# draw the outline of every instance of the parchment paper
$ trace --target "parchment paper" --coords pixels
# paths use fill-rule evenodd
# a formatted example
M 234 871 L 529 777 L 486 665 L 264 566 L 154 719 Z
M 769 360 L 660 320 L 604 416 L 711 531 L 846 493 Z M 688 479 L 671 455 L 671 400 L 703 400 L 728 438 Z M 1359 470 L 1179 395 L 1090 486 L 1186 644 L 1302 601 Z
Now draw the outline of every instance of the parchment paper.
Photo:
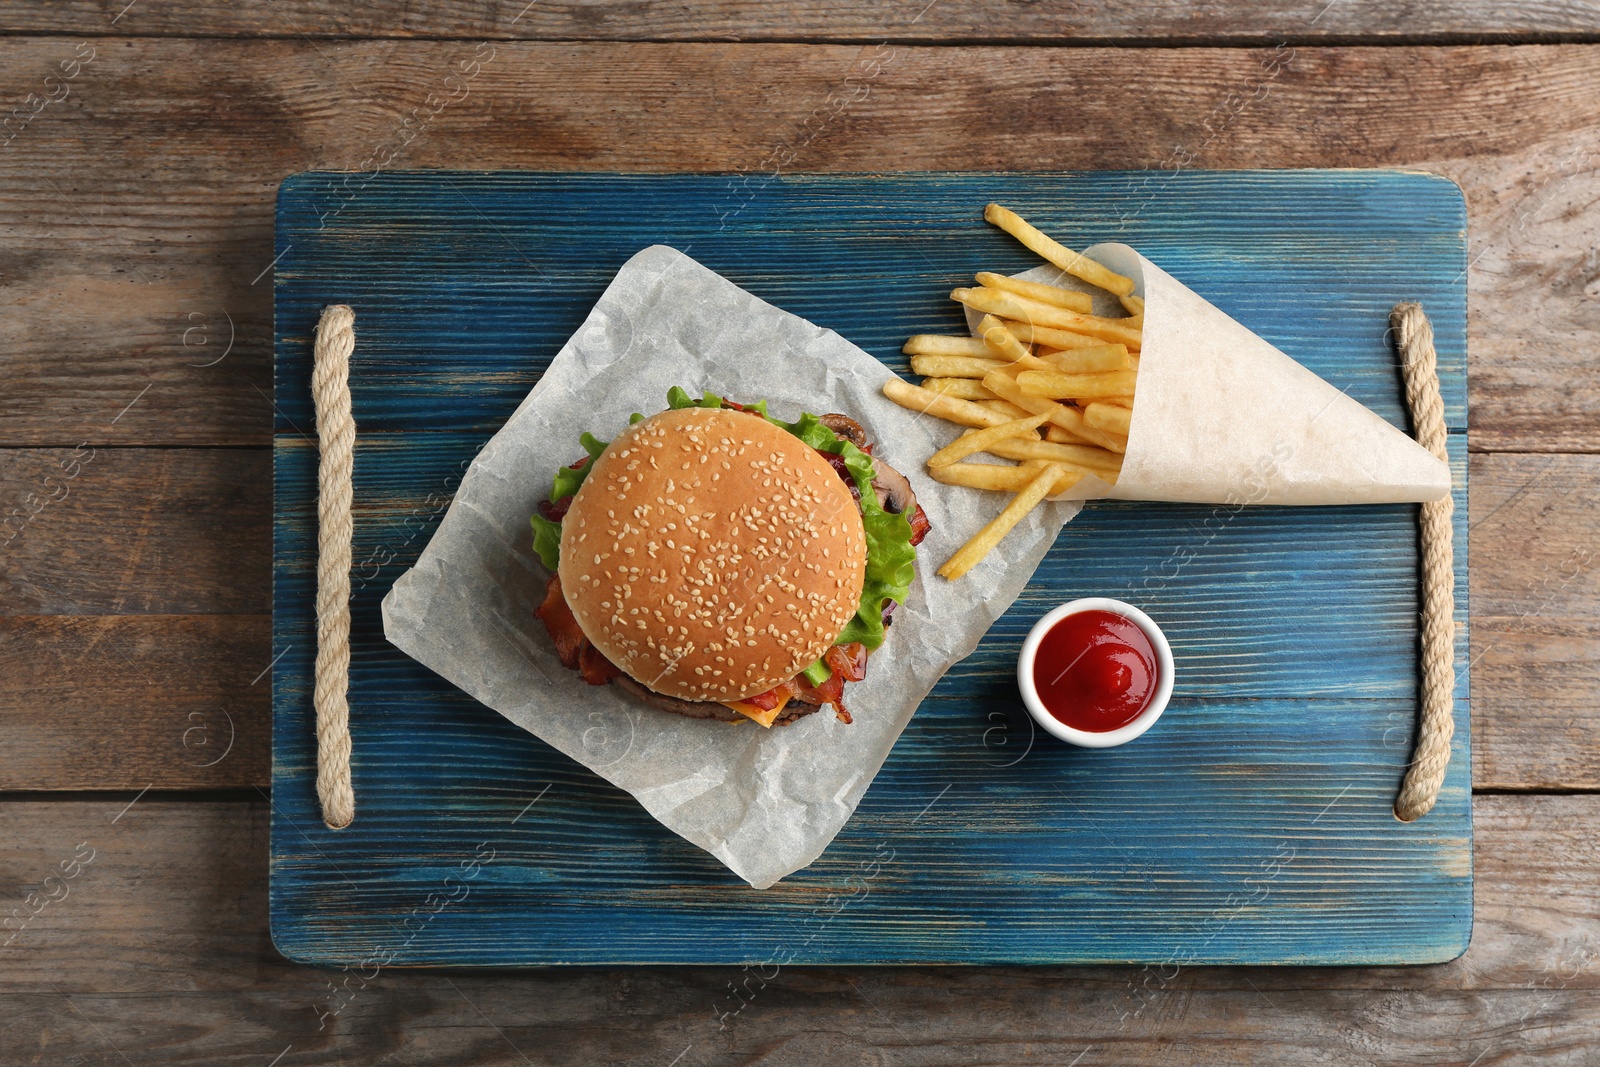
M 490 707 L 630 793 L 658 820 L 760 890 L 815 860 L 846 822 L 921 700 L 947 669 L 967 654 L 1021 591 L 1062 526 L 1081 506 L 1073 501 L 1047 503 L 1025 519 L 990 557 L 957 583 L 938 578 L 933 571 L 1002 506 L 994 494 L 936 483 L 923 474 L 925 458 L 957 436 L 960 428 L 889 403 L 879 392 L 889 369 L 838 335 L 767 304 L 672 248 L 654 245 L 630 259 L 515 413 L 474 459 L 449 510 L 415 566 L 398 580 L 383 602 L 385 634 L 397 647 Z M 641 705 L 616 686 L 591 687 L 560 663 L 535 611 L 548 577 L 532 550 L 529 517 L 549 491 L 554 470 L 584 455 L 577 438 L 586 430 L 607 441 L 626 425 L 630 412 L 657 413 L 672 385 L 749 402 L 765 398 L 777 418 L 840 410 L 864 424 L 880 455 L 910 478 L 933 527 L 918 551 L 918 579 L 861 682 L 846 687 L 854 724 L 844 726 L 827 710 L 775 729 L 690 720 Z
M 1200 503 L 1301 505 L 1414 502 L 1440 499 L 1451 491 L 1449 467 L 1402 432 L 1237 322 L 1127 245 L 1110 243 L 1087 248 L 1085 255 L 1134 280 L 1146 303 L 1141 364 L 1127 453 L 1116 486 L 1089 476 L 1064 495 Z M 1017 276 L 1093 294 L 1096 314 L 1118 318 L 1125 313 L 1115 298 L 1046 264 Z M 968 310 L 968 322 L 975 335 L 979 316 Z

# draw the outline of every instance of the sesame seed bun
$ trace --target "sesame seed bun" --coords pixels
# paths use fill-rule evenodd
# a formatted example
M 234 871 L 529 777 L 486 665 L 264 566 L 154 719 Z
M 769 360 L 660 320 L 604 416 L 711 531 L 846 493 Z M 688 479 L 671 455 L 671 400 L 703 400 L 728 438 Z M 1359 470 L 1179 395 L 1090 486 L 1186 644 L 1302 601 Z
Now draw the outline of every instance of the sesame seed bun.
M 628 428 L 599 457 L 569 507 L 562 525 L 559 577 L 567 602 L 587 639 L 619 669 L 655 692 L 690 701 L 727 701 L 753 697 L 787 681 L 826 653 L 860 604 L 867 548 L 859 510 L 848 488 L 829 463 L 797 437 L 757 416 L 733 410 L 691 408 L 664 412 Z

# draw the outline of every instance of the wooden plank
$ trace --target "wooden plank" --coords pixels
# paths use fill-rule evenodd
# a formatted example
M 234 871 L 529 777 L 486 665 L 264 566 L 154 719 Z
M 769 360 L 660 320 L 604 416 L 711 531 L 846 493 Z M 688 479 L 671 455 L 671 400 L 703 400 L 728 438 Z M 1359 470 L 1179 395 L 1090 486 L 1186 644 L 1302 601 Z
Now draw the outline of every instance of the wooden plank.
M 0 790 L 82 789 L 209 788 L 267 784 L 270 748 L 268 616 L 38 615 L 0 617 L 0 733 L 7 753 L 0 763 Z
M 281 0 L 265 10 L 210 0 L 181 8 L 77 0 L 52 6 L 48 14 L 22 0 L 0 3 L 0 32 L 269 37 L 452 38 L 575 40 L 808 40 L 1084 43 L 1098 41 L 1157 43 L 1459 41 L 1474 43 L 1595 37 L 1600 31 L 1600 15 L 1583 0 L 1556 0 L 1507 8 L 1481 2 L 1461 4 L 1430 2 L 1400 8 L 1371 0 L 1332 4 L 1279 0 L 1259 5 L 1236 3 L 1196 7 L 1172 1 L 1135 5 L 1016 5 L 987 0 L 952 5 L 918 0 L 895 4 L 809 0 L 784 5 L 781 18 L 755 0 L 686 0 L 684 4 L 640 5 L 618 0 L 556 6 L 509 0 L 465 7 L 436 0 L 421 3 L 392 0 L 352 7 L 321 0 Z
M 1308 1065 L 1339 1061 L 1392 1064 L 1581 1062 L 1600 1009 L 1600 894 L 1592 874 L 1600 860 L 1600 796 L 1483 796 L 1475 801 L 1477 886 L 1474 940 L 1461 960 L 1428 968 L 762 968 L 645 968 L 457 974 L 382 968 L 356 976 L 290 964 L 273 952 L 266 933 L 266 801 L 192 803 L 146 797 L 124 812 L 131 795 L 64 802 L 0 801 L 0 861 L 7 914 L 85 843 L 95 856 L 33 920 L 0 936 L 6 1046 L 61 1061 L 120 1062 L 113 1046 L 134 1063 L 205 1064 L 232 1061 L 319 1063 L 374 1062 L 385 1056 L 410 1064 L 635 1062 L 702 1066 L 729 1061 L 966 1064 L 970 1063 L 1199 1064 L 1226 1062 Z
M 0 449 L 0 498 L 9 505 L 0 525 L 7 565 L 0 581 L 0 612 L 19 614 L 165 614 L 257 613 L 266 611 L 270 588 L 266 531 L 271 509 L 269 456 L 257 450 L 129 449 L 86 446 L 80 448 Z
M 1197 992 L 1182 981 L 1161 984 L 1154 972 L 1111 976 L 1109 990 L 1074 972 L 1052 974 L 1024 987 L 1012 976 L 861 971 L 787 972 L 769 984 L 735 970 L 712 974 L 605 973 L 540 981 L 456 974 L 430 983 L 388 972 L 367 984 L 337 973 L 302 982 L 332 1001 L 323 982 L 349 981 L 357 996 L 322 1032 L 314 1026 L 325 1003 L 292 994 L 60 995 L 48 989 L 7 997 L 14 1030 L 82 1062 L 121 1064 L 112 1042 L 135 1062 L 212 1065 L 231 1058 L 264 1065 L 285 1051 L 285 1064 L 397 1063 L 414 1067 L 583 1065 L 608 1062 L 703 1067 L 726 1063 L 795 1066 L 842 1063 L 964 1067 L 969 1064 L 1190 1065 L 1320 1067 L 1330 1062 L 1409 1067 L 1466 1064 L 1486 1049 L 1507 1063 L 1561 1066 L 1585 1063 L 1600 999 L 1593 990 L 1556 985 L 1484 995 L 1402 984 L 1390 992 L 1280 990 L 1281 975 L 1245 972 L 1255 989 Z M 731 987 L 752 1004 L 725 1032 L 706 1020 L 725 998 L 736 1003 Z M 1122 1023 L 1143 1005 L 1146 1014 Z
M 1600 712 L 1594 695 L 1600 691 L 1600 538 L 1595 529 L 1595 506 L 1600 497 L 1600 456 L 1536 455 L 1474 456 L 1473 485 L 1471 594 L 1473 621 L 1475 780 L 1477 787 L 1517 789 L 1560 788 L 1600 789 Z
M 741 188 L 757 190 L 768 172 L 958 168 L 1426 167 L 1457 180 L 1467 192 L 1471 221 L 1474 446 L 1502 450 L 1600 451 L 1600 393 L 1582 358 L 1600 328 L 1582 238 L 1600 225 L 1594 160 L 1600 119 L 1599 48 L 1153 49 L 1132 59 L 1124 49 L 906 48 L 879 55 L 853 46 L 500 43 L 464 85 L 443 80 L 478 54 L 469 42 L 311 42 L 299 38 L 269 41 L 100 40 L 64 104 L 45 107 L 14 139 L 0 164 L 0 221 L 11 242 L 0 276 L 9 309 L 3 329 L 10 357 L 0 377 L 0 442 L 12 444 L 141 443 L 266 443 L 267 338 L 272 189 L 284 175 L 306 168 L 443 167 L 743 171 Z M 84 42 L 57 38 L 0 41 L 0 90 L 21 101 Z M 236 343 L 223 362 L 206 367 L 226 335 Z M 153 388 L 117 422 L 111 421 L 149 384 Z

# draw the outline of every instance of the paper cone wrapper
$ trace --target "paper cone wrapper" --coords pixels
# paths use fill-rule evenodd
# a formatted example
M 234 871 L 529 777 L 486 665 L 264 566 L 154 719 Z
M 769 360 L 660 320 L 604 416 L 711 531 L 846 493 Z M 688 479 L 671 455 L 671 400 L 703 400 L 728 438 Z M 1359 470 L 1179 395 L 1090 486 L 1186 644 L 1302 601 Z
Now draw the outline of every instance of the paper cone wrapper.
M 1299 505 L 1418 502 L 1443 498 L 1452 488 L 1448 466 L 1395 427 L 1247 329 L 1127 245 L 1110 243 L 1088 248 L 1084 254 L 1136 282 L 1135 293 L 1146 299 L 1143 342 L 1127 453 L 1116 485 L 1088 476 L 1065 496 L 1207 503 Z M 1047 265 L 1018 276 L 1095 293 L 1097 315 L 1123 314 L 1115 299 Z

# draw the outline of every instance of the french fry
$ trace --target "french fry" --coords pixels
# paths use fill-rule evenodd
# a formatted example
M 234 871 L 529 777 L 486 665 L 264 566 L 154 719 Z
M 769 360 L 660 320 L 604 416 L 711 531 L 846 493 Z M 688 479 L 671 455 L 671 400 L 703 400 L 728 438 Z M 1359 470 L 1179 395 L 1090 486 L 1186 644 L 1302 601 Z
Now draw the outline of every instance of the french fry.
M 1096 401 L 1096 403 L 1112 404 L 1126 408 L 1131 409 L 1135 399 L 1133 395 L 1108 397 Z
M 965 356 L 913 355 L 910 361 L 912 371 L 925 377 L 948 377 L 981 378 L 998 366 L 1000 362 L 991 358 L 978 358 Z
M 1079 469 L 1113 482 L 1121 466 L 1122 456 L 1093 446 L 1053 444 L 1049 442 L 1008 439 L 993 443 L 986 451 L 997 457 L 1022 461 L 1040 461 L 1061 464 L 1071 469 Z
M 1131 424 L 1131 408 L 1107 403 L 1093 402 L 1084 407 L 1084 417 L 1088 423 L 1107 432 L 1128 436 Z
M 1021 492 L 1036 475 L 1036 464 L 1022 465 L 979 463 L 957 463 L 928 470 L 929 476 L 941 483 L 981 489 Z M 1052 495 L 1064 492 L 1083 478 L 1082 472 L 1055 465 L 1059 473 L 1056 483 L 1052 488 Z
M 1133 350 L 1140 347 L 1141 330 L 1138 325 L 1130 326 L 1127 319 L 1107 319 L 1047 304 L 1011 293 L 983 287 L 952 289 L 951 298 L 981 312 L 1049 328 L 1062 329 L 1098 338 L 1107 343 L 1123 343 Z
M 1133 392 L 1135 376 L 1131 370 L 1096 374 L 1065 374 L 1053 371 L 1023 370 L 1017 377 L 1017 382 L 1024 392 L 1032 395 L 1058 399 L 1065 398 L 1080 399 L 1124 395 Z
M 997 395 L 983 386 L 979 380 L 968 378 L 940 377 L 926 378 L 920 383 L 921 387 L 949 396 L 964 400 L 973 401 L 998 399 Z
M 1014 362 L 1031 356 L 1029 349 L 1024 345 L 1007 329 L 1002 321 L 994 315 L 986 314 L 980 321 L 978 330 L 980 338 L 993 357 Z
M 1009 277 L 991 272 L 978 272 L 976 279 L 981 286 L 1010 292 L 1039 301 L 1084 313 L 1092 313 L 1093 301 L 1089 294 L 1056 286 Z
M 1010 419 L 1026 418 L 1032 413 L 1020 406 L 1002 399 L 973 401 L 978 405 L 999 413 Z
M 1110 434 L 1088 423 L 1080 409 L 1044 398 L 1025 394 L 1016 381 L 1002 370 L 984 379 L 983 384 L 1002 398 L 1025 410 L 1038 414 L 1049 412 L 1050 424 L 1046 431 L 1046 439 L 1061 444 L 1087 444 L 1118 453 L 1126 452 L 1126 438 Z
M 1135 287 L 1133 281 L 1066 247 L 1038 230 L 1015 213 L 994 202 L 986 206 L 984 214 L 985 220 L 997 226 L 1017 239 L 1029 249 L 1073 276 L 1119 296 L 1131 293 Z
M 1039 369 L 1043 370 L 1052 369 L 1052 365 L 1044 362 L 1029 353 L 1028 348 L 1015 337 L 1001 320 L 992 315 L 985 315 L 979 322 L 979 333 L 991 356 L 1019 368 Z
M 1006 416 L 983 407 L 976 403 L 959 399 L 913 385 L 897 377 L 891 376 L 882 387 L 883 394 L 892 401 L 910 410 L 926 413 L 963 425 L 981 428 L 1000 424 L 1011 420 Z
M 979 562 L 1035 507 L 1051 492 L 1060 474 L 1049 466 L 1037 470 L 1025 488 L 1014 497 L 998 516 L 987 524 L 939 569 L 940 574 L 950 580 L 958 579 Z
M 1145 308 L 1145 303 L 1144 298 L 1129 294 L 1118 295 L 1119 300 L 1130 315 L 1142 315 Z
M 1053 426 L 1073 434 L 1075 439 L 1081 439 L 1071 427 L 1081 423 L 1081 416 L 1075 421 L 1064 406 L 1051 400 L 1024 393 L 1013 377 L 1003 370 L 993 372 L 983 380 L 983 385 L 1001 398 L 1032 414 L 1046 415 Z
M 1120 454 L 1126 452 L 1126 439 L 1105 432 L 1087 422 L 1081 410 L 1069 405 L 1063 405 L 1065 416 L 1053 421 L 1053 425 L 1063 428 L 1080 438 L 1103 449 Z
M 1035 475 L 1032 468 L 1009 464 L 973 463 L 956 463 L 927 470 L 929 476 L 940 483 L 987 490 L 1022 491 Z
M 903 346 L 902 351 L 909 355 L 967 356 L 981 358 L 989 357 L 989 352 L 980 338 L 922 334 L 910 337 Z
M 1065 492 L 1079 482 L 1085 476 L 1085 472 L 1071 469 L 1061 464 L 1053 463 L 1038 463 L 1031 461 L 1022 465 L 1024 469 L 1040 466 L 1048 467 L 1058 472 L 1057 478 L 1050 495 L 1053 497 Z
M 1055 352 L 1042 360 L 1054 370 L 1069 374 L 1088 374 L 1127 370 L 1132 369 L 1131 358 L 1125 345 L 1117 344 L 1090 348 Z
M 1064 444 L 1075 444 L 1080 445 L 1097 443 L 1065 429 L 1059 425 L 1052 423 L 1045 427 L 1045 440 L 1055 443 Z
M 987 450 L 991 444 L 1010 438 L 1034 437 L 1034 432 L 1049 418 L 1044 413 L 1017 419 L 1009 422 L 964 434 L 955 441 L 934 453 L 926 462 L 930 468 L 949 465 L 976 453 Z
M 1107 342 L 1103 339 L 1086 334 L 1040 326 L 1021 321 L 1009 321 L 1004 324 L 1021 342 L 1030 343 L 1057 350 L 1073 350 L 1086 348 L 1103 347 Z

